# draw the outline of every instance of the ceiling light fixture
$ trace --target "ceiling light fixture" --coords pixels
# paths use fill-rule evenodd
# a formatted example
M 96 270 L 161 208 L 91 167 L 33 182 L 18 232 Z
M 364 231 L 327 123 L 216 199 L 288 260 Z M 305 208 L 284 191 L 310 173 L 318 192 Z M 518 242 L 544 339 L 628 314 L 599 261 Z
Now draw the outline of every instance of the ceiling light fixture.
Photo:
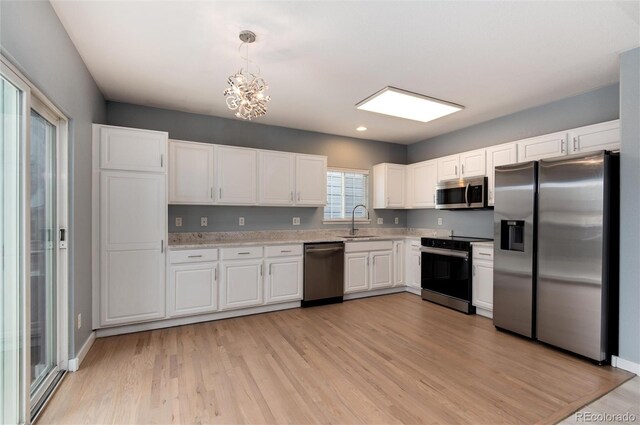
M 396 88 L 388 86 L 355 105 L 357 109 L 423 122 L 428 122 L 464 109 L 463 106 L 422 95 Z
M 363 126 L 360 126 L 356 128 L 357 131 L 362 132 L 367 130 L 367 127 Z
M 236 110 L 235 116 L 247 120 L 265 115 L 267 111 L 266 103 L 271 100 L 270 96 L 265 95 L 265 91 L 268 90 L 268 85 L 262 77 L 259 77 L 260 70 L 257 66 L 257 72 L 253 73 L 249 71 L 249 44 L 255 42 L 257 36 L 251 31 L 240 31 L 239 37 L 242 42 L 239 48 L 239 52 L 246 45 L 246 56 L 239 55 L 246 61 L 246 67 L 241 69 L 235 74 L 228 77 L 227 82 L 230 87 L 224 90 L 224 96 L 226 96 L 226 103 L 230 110 Z

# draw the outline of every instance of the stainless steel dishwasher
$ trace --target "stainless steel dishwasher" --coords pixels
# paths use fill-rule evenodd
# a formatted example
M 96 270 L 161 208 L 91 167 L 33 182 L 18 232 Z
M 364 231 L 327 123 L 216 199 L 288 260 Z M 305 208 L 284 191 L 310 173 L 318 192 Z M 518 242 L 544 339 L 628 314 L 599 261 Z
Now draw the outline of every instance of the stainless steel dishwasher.
M 342 302 L 344 290 L 344 243 L 329 242 L 331 243 L 319 243 L 305 244 L 304 269 L 304 291 L 302 305 L 304 307 L 338 302 Z

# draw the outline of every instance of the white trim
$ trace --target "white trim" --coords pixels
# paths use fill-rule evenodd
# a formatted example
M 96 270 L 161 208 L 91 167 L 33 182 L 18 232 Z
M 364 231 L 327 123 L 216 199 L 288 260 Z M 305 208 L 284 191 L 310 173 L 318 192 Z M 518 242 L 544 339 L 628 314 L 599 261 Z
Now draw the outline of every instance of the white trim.
M 397 293 L 406 292 L 406 287 L 402 286 L 394 287 L 375 290 L 366 291 L 347 294 L 346 293 L 343 297 L 344 300 L 350 300 L 381 295 L 384 295 Z
M 328 167 L 326 172 L 332 171 L 336 172 L 351 173 L 364 174 L 369 175 L 369 170 L 367 169 L 354 169 L 346 168 L 332 167 Z
M 640 375 L 640 364 L 629 360 L 624 359 L 614 355 L 611 360 L 611 366 L 628 371 L 637 374 L 635 375 Z
M 476 306 L 476 315 L 482 316 L 487 318 L 492 319 L 493 318 L 493 314 L 491 310 L 484 309 L 480 307 Z
M 175 318 L 158 321 L 149 322 L 105 328 L 95 330 L 96 337 L 100 338 L 109 336 L 139 332 L 178 326 L 197 323 L 250 315 L 289 309 L 301 307 L 301 301 L 294 301 L 280 304 L 266 305 L 250 308 L 246 308 L 235 310 L 224 311 L 194 316 Z
M 75 358 L 69 359 L 68 370 L 75 373 L 79 369 L 82 362 L 86 356 L 95 341 L 96 337 L 96 332 L 91 332 L 91 333 L 77 354 Z

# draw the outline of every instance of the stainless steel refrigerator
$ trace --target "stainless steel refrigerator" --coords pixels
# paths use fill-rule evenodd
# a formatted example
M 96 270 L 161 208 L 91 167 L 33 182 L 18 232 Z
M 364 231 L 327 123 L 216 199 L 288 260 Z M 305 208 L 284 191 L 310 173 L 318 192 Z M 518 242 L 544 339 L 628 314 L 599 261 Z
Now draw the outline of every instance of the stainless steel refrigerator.
M 518 333 L 601 362 L 608 360 L 617 348 L 618 266 L 618 155 L 605 151 L 496 168 L 495 208 L 494 323 L 497 327 Z

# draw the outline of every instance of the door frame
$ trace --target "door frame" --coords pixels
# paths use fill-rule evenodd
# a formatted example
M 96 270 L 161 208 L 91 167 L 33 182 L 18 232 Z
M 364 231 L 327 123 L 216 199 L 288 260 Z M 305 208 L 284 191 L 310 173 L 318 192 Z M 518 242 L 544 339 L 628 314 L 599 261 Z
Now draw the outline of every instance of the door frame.
M 58 369 L 62 371 L 68 370 L 69 352 L 69 337 L 71 324 L 69 320 L 69 251 L 72 245 L 69 239 L 69 185 L 68 150 L 69 120 L 66 115 L 37 88 L 4 54 L 0 54 L 0 68 L 3 76 L 24 91 L 24 101 L 21 106 L 24 117 L 23 128 L 23 144 L 20 148 L 21 169 L 20 174 L 21 183 L 20 192 L 22 203 L 20 207 L 22 227 L 21 236 L 23 243 L 21 249 L 22 258 L 21 273 L 23 277 L 21 324 L 23 353 L 21 353 L 22 368 L 21 375 L 21 391 L 20 416 L 24 423 L 31 423 L 30 356 L 30 333 L 30 285 L 26 283 L 30 272 L 30 250 L 28 241 L 30 241 L 30 184 L 29 180 L 30 172 L 30 117 L 32 108 L 56 125 L 56 222 L 57 234 L 55 247 L 56 263 L 56 309 L 57 313 L 56 334 L 56 352 Z M 59 239 L 61 227 L 66 230 L 66 247 L 61 248 Z

